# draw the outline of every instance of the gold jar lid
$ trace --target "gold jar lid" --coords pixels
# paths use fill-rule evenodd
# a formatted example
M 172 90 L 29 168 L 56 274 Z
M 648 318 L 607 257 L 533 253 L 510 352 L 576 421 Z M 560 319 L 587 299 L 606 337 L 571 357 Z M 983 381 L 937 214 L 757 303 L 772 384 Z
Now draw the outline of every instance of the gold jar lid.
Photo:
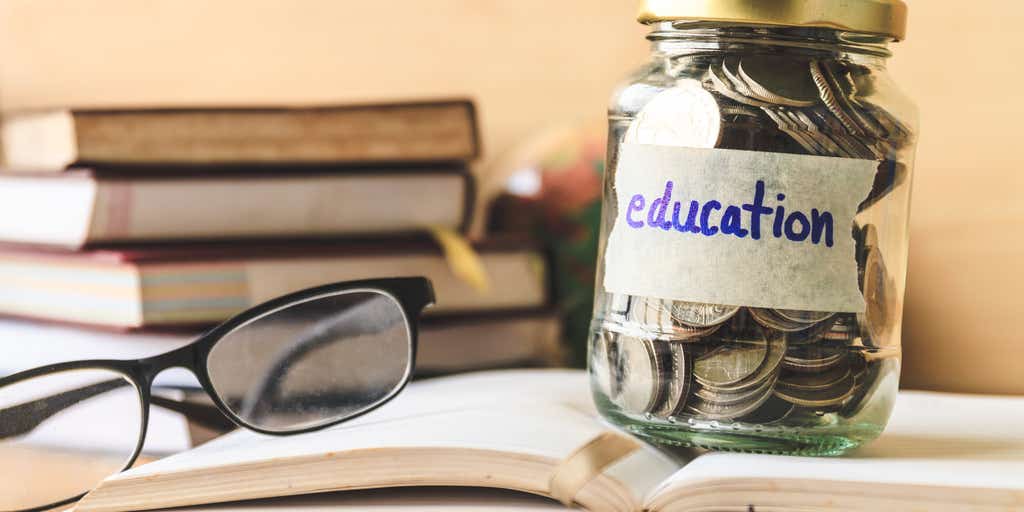
M 897 40 L 905 39 L 906 32 L 907 5 L 901 0 L 643 0 L 638 20 L 643 23 L 681 20 L 696 21 L 709 21 L 802 27 L 820 27 L 887 36 Z

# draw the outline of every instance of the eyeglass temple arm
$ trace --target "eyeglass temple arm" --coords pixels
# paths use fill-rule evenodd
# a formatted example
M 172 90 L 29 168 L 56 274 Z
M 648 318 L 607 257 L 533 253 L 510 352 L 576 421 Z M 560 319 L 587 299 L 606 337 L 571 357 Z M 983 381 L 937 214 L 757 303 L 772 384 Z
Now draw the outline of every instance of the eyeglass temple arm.
M 373 308 L 373 300 L 366 300 L 327 320 L 317 323 L 302 333 L 295 343 L 287 345 L 274 359 L 273 365 L 269 367 L 259 382 L 244 395 L 240 408 L 243 417 L 252 417 L 266 408 L 270 402 L 264 398 L 269 395 L 276 395 L 282 378 L 291 366 L 293 362 L 319 347 L 332 341 L 336 341 L 338 336 L 343 335 L 352 337 L 369 334 L 374 334 L 390 327 L 389 325 L 382 325 L 367 313 Z
M 20 436 L 30 432 L 52 416 L 79 403 L 125 385 L 125 381 L 121 379 L 113 379 L 40 398 L 10 407 L 0 409 L 0 439 Z M 220 412 L 215 406 L 176 400 L 155 395 L 150 398 L 153 404 L 184 415 L 198 425 L 220 431 L 227 431 L 235 428 L 234 423 Z
M 224 433 L 234 429 L 238 426 L 215 406 L 210 404 L 204 404 L 186 400 L 177 400 L 156 395 L 152 395 L 151 400 L 152 404 L 183 415 L 190 421 L 199 426 Z
M 13 406 L 0 409 L 0 439 L 23 435 L 27 433 L 52 416 L 80 402 L 125 385 L 125 381 L 121 379 L 112 379 L 87 386 L 43 397 Z

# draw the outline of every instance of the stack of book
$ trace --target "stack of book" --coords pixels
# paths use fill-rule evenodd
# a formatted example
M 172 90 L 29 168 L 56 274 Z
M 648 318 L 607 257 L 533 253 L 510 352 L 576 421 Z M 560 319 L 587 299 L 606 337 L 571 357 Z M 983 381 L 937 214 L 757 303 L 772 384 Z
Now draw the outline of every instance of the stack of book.
M 205 328 L 262 301 L 303 288 L 340 280 L 422 274 L 434 282 L 438 302 L 423 321 L 417 365 L 422 374 L 550 362 L 557 356 L 558 322 L 547 309 L 547 280 L 540 251 L 518 240 L 487 240 L 475 245 L 490 285 L 485 291 L 457 277 L 439 246 L 426 233 L 430 228 L 458 232 L 466 228 L 474 201 L 473 179 L 466 166 L 479 152 L 475 110 L 468 100 L 313 108 L 82 110 L 11 113 L 3 118 L 0 184 L 0 316 L 0 374 L 41 362 L 72 357 L 135 357 L 185 344 Z

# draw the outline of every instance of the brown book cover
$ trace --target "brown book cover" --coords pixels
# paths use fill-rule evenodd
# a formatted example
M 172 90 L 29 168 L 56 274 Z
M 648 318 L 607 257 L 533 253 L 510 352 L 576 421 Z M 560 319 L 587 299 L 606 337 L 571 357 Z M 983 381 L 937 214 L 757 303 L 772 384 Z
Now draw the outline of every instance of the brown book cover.
M 122 167 L 144 172 L 149 167 L 192 165 L 213 169 L 241 165 L 391 164 L 417 162 L 467 162 L 480 153 L 476 111 L 471 100 L 441 100 L 401 103 L 336 106 L 261 108 L 162 108 L 114 110 L 58 110 L 10 113 L 4 117 L 0 140 L 2 146 L 0 167 L 29 172 L 56 172 L 75 166 Z
M 143 174 L 79 168 L 63 173 L 0 173 L 0 242 L 77 247 L 107 243 L 286 237 L 393 236 L 417 232 L 433 225 L 464 232 L 474 203 L 474 179 L 463 165 L 383 168 L 368 172 L 365 168 L 323 167 L 291 169 L 230 170 L 214 173 L 192 170 L 163 171 Z
M 475 244 L 489 284 L 485 289 L 477 288 L 457 276 L 439 246 L 430 239 L 410 238 L 401 240 L 315 240 L 249 241 L 169 244 L 106 245 L 75 251 L 57 248 L 34 248 L 21 245 L 0 245 L 0 314 L 128 329 L 145 327 L 214 324 L 248 307 L 280 295 L 329 282 L 380 277 L 422 275 L 432 279 L 438 302 L 427 314 L 454 314 L 540 307 L 549 304 L 548 279 L 543 253 L 533 245 L 518 239 L 496 239 Z

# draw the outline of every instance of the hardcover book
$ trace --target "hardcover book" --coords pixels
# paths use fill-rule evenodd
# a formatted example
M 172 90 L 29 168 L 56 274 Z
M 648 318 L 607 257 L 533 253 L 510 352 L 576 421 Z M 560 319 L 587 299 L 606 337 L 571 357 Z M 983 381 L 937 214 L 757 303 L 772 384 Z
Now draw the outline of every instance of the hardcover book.
M 272 164 L 463 162 L 478 156 L 479 148 L 475 110 L 470 100 L 317 107 L 84 110 L 52 110 L 6 114 L 0 127 L 0 153 L 4 158 L 0 166 L 19 171 L 55 172 L 74 166 L 125 166 L 142 172 L 148 166 L 186 165 L 217 166 Z
M 270 242 L 215 242 L 196 244 L 88 248 L 82 251 L 32 249 L 21 246 L 0 247 L 0 314 L 122 328 L 214 324 L 248 307 L 297 290 L 329 282 L 385 276 L 423 275 L 432 280 L 438 301 L 426 314 L 455 314 L 541 307 L 548 303 L 548 283 L 542 253 L 520 239 L 495 239 L 475 245 L 490 285 L 484 289 L 475 287 L 455 275 L 435 241 L 413 238 L 382 243 L 378 240 L 354 241 L 305 240 Z
M 112 512 L 144 510 L 372 488 L 457 486 L 502 488 L 544 496 L 594 511 L 746 511 L 751 510 L 1000 511 L 1020 508 L 1024 493 L 1024 437 L 1017 426 L 1024 420 L 1024 399 L 905 391 L 899 396 L 891 424 L 879 439 L 844 459 L 685 451 L 668 455 L 600 422 L 592 405 L 584 372 L 565 370 L 521 370 L 470 374 L 414 383 L 388 406 L 335 428 L 297 436 L 269 437 L 240 430 L 192 450 L 109 477 L 75 507 L 79 512 Z M 231 505 L 230 510 L 262 510 L 261 501 Z M 999 421 L 976 421 L 999 413 Z
M 468 170 L 460 166 L 374 170 L 326 168 L 315 171 L 279 169 L 271 172 L 165 173 L 156 174 L 116 173 L 79 169 L 60 174 L 0 174 L 0 241 L 6 242 L 74 247 L 100 243 L 177 240 L 378 235 L 393 235 L 420 231 L 431 225 L 456 230 L 465 228 L 473 202 L 473 182 Z
M 430 316 L 421 320 L 415 366 L 417 378 L 475 370 L 520 366 L 556 366 L 562 362 L 559 318 L 555 313 L 546 309 L 502 310 L 478 314 Z M 50 323 L 40 323 L 0 317 L 0 377 L 26 369 L 64 361 L 84 359 L 136 359 L 165 353 L 195 340 L 203 331 L 194 329 L 177 329 L 121 332 Z M 188 371 L 176 368 L 162 373 L 156 382 L 161 386 L 177 388 L 196 388 L 199 384 Z

